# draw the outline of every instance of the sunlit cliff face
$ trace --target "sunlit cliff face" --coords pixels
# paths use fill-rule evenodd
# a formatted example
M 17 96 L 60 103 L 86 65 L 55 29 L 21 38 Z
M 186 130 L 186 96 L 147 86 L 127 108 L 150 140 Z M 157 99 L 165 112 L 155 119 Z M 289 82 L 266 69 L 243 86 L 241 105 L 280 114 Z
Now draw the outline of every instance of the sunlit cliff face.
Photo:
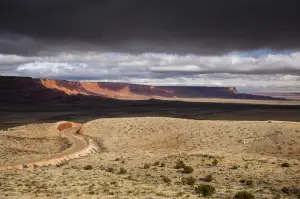
M 79 82 L 59 80 L 44 79 L 40 79 L 40 81 L 46 88 L 58 90 L 63 92 L 69 95 L 78 95 L 76 94 L 99 96 L 120 99 L 145 99 L 165 97 L 168 98 L 174 98 L 179 97 L 176 95 L 181 95 L 176 88 L 168 87 L 168 88 L 152 86 L 142 85 L 134 85 L 123 83 L 111 83 L 89 82 Z M 223 88 L 220 88 L 221 95 L 228 94 L 237 94 L 237 90 L 233 87 Z M 199 95 L 203 94 L 205 97 L 207 90 L 203 91 L 199 90 Z M 218 94 L 218 88 L 213 88 L 216 90 L 212 91 L 217 96 Z M 187 92 L 186 96 L 190 96 L 187 94 L 190 92 L 187 88 L 186 92 Z
M 75 83 L 67 81 L 63 81 L 46 79 L 40 79 L 41 83 L 46 87 L 51 89 L 55 89 L 61 91 L 62 91 L 69 95 L 75 95 L 79 94 L 86 95 L 93 95 L 119 99 L 148 99 L 155 96 L 145 96 L 133 93 L 130 89 L 128 85 L 120 86 L 116 85 L 114 89 L 107 88 L 103 87 L 101 87 L 101 83 L 93 82 L 79 82 Z M 153 89 L 156 87 L 147 87 L 147 89 Z

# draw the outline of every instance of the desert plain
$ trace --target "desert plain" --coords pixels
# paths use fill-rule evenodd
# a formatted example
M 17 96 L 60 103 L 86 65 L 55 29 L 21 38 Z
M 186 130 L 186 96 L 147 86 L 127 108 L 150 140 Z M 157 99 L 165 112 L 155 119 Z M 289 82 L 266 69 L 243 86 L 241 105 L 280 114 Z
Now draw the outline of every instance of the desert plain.
M 22 164 L 22 169 L 5 169 L 0 172 L 0 192 L 2 198 L 129 198 L 202 198 L 203 196 L 195 191 L 196 187 L 204 184 L 214 186 L 215 192 L 207 198 L 233 198 L 238 191 L 246 191 L 251 193 L 257 198 L 298 198 L 296 191 L 300 189 L 300 124 L 296 122 L 272 121 L 254 121 L 198 120 L 162 117 L 127 117 L 125 118 L 99 118 L 82 124 L 81 129 L 82 136 L 88 137 L 98 149 L 90 153 L 70 160 L 39 166 L 26 166 L 28 161 L 40 161 L 47 157 L 62 154 L 73 144 L 61 133 L 71 129 L 58 130 L 56 122 L 29 124 L 3 129 L 0 134 L 0 166 Z M 183 163 L 185 167 L 178 165 Z

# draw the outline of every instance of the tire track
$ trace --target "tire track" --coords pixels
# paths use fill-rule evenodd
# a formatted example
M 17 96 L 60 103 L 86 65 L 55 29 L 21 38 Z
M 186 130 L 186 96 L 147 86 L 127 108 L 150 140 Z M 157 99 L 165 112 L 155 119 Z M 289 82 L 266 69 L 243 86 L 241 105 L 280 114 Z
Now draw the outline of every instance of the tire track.
M 68 148 L 62 152 L 57 154 L 54 154 L 48 157 L 46 157 L 41 160 L 25 161 L 19 164 L 13 165 L 0 165 L 0 170 L 18 169 L 31 168 L 39 167 L 43 166 L 58 165 L 70 160 L 89 155 L 90 154 L 97 151 L 98 150 L 97 146 L 93 143 L 91 139 L 85 136 L 81 135 L 76 135 L 76 131 L 77 133 L 79 131 L 81 127 L 74 127 L 72 128 L 66 129 L 61 132 L 61 135 L 69 140 L 72 145 Z

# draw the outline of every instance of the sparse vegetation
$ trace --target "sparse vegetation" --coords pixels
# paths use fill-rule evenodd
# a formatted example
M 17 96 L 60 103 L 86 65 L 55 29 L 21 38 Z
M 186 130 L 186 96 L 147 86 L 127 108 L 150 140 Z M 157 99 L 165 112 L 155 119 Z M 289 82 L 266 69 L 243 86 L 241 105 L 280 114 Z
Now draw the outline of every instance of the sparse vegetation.
M 23 168 L 29 168 L 29 166 L 27 165 L 23 165 Z
M 183 170 L 183 173 L 188 173 L 186 174 L 191 173 L 195 170 L 190 166 L 185 166 Z
M 185 167 L 186 166 L 184 162 L 182 160 L 178 160 L 180 161 L 177 161 L 175 167 L 173 168 L 177 169 L 181 169 Z
M 290 167 L 290 164 L 285 162 L 286 163 L 282 163 L 281 166 L 282 167 Z
M 276 194 L 273 199 L 280 199 L 281 198 L 280 194 Z
M 199 186 L 195 188 L 195 192 L 201 196 L 206 197 L 213 195 L 216 191 L 214 187 L 212 185 L 204 184 L 200 184 Z
M 300 199 L 300 188 L 292 187 L 283 187 L 281 190 L 282 192 L 286 194 L 293 195 L 298 199 Z
M 150 164 L 146 163 L 145 163 L 143 167 L 143 169 L 149 169 L 150 168 Z
M 153 166 L 157 166 L 161 163 L 158 161 L 157 161 L 153 164 Z
M 111 173 L 115 171 L 114 170 L 112 167 L 110 167 L 106 169 L 106 171 Z
M 212 163 L 212 165 L 216 166 L 218 164 L 218 160 L 216 159 L 214 159 Z
M 240 191 L 242 192 L 239 192 L 232 198 L 237 199 L 255 199 L 254 195 L 249 192 L 245 191 Z
M 127 172 L 127 170 L 122 167 L 121 166 L 119 173 L 120 174 L 126 174 Z
M 254 184 L 253 180 L 246 180 L 246 182 L 245 182 L 247 186 L 253 186 Z
M 190 176 L 189 177 L 183 178 L 182 179 L 182 184 L 185 184 L 193 186 L 195 184 L 196 180 L 194 177 Z
M 234 170 L 238 170 L 236 169 L 240 168 L 236 165 L 232 166 L 230 169 Z
M 162 178 L 163 182 L 167 183 L 171 183 L 171 179 L 170 178 L 166 176 L 162 176 Z
M 0 187 L 3 197 L 13 196 L 18 197 L 24 195 L 24 197 L 52 197 L 63 198 L 68 191 L 68 197 L 75 198 L 80 198 L 82 194 L 88 197 L 141 198 L 205 198 L 217 198 L 230 199 L 248 197 L 237 193 L 244 190 L 253 194 L 255 198 L 274 199 L 286 198 L 295 199 L 300 196 L 295 188 L 298 184 L 299 174 L 296 169 L 300 164 L 295 150 L 297 146 L 292 140 L 298 141 L 298 135 L 292 135 L 294 126 L 290 129 L 281 128 L 277 123 L 269 130 L 264 122 L 253 125 L 249 129 L 232 132 L 231 123 L 214 121 L 210 122 L 201 121 L 190 128 L 186 128 L 187 132 L 192 131 L 185 139 L 179 136 L 180 148 L 173 139 L 168 143 L 167 148 L 160 149 L 162 143 L 156 140 L 168 142 L 169 141 L 165 136 L 153 137 L 143 134 L 147 130 L 156 133 L 162 124 L 156 127 L 150 119 L 147 120 L 147 128 L 140 127 L 144 123 L 132 118 L 130 123 L 126 127 L 127 134 L 123 133 L 119 129 L 109 132 L 109 128 L 103 129 L 103 133 L 99 134 L 100 125 L 117 125 L 112 121 L 99 121 L 99 123 L 90 123 L 84 127 L 89 136 L 98 136 L 111 141 L 106 143 L 109 151 L 94 153 L 84 158 L 69 161 L 68 165 L 56 169 L 56 161 L 50 161 L 53 166 L 42 166 L 35 170 L 32 161 L 26 162 L 27 156 L 33 160 L 39 160 L 39 157 L 53 157 L 52 153 L 39 152 L 38 149 L 27 152 L 17 151 L 20 155 L 13 156 L 15 152 L 7 150 L 2 152 L 2 162 L 9 161 L 17 161 L 29 166 L 29 169 L 3 171 L 0 175 Z M 291 139 L 287 136 L 274 136 L 274 142 L 263 143 L 265 140 L 254 141 L 251 145 L 251 139 L 267 136 L 280 127 L 285 133 L 290 131 Z M 219 138 L 217 133 L 208 134 L 213 126 L 215 131 L 227 133 L 228 139 Z M 214 194 L 207 196 L 204 185 L 210 185 L 215 188 Z M 176 133 L 171 133 L 172 138 L 182 134 L 182 125 L 173 125 L 177 128 Z M 42 134 L 28 134 L 32 136 L 44 136 L 42 131 L 49 128 L 47 123 L 43 128 L 38 129 Z M 60 143 L 57 138 L 55 147 L 49 144 L 51 150 L 55 149 L 59 152 Z M 214 158 L 203 157 L 203 153 L 214 153 Z M 192 173 L 183 173 L 189 166 L 193 169 Z M 290 168 L 282 168 L 281 163 L 289 163 Z M 239 140 L 248 139 L 248 144 L 243 144 Z M 91 171 L 83 168 L 88 165 L 92 165 Z M 46 131 L 46 137 L 49 132 L 49 139 L 53 139 L 51 132 Z M 282 146 L 282 152 L 278 152 L 276 146 Z M 235 122 L 237 127 L 247 124 Z M 19 135 L 21 131 L 9 132 L 13 134 Z M 35 140 L 31 147 L 36 146 L 40 147 Z M 135 131 L 134 125 L 138 125 L 139 130 Z M 210 146 L 216 146 L 216 148 L 209 150 Z M 4 141 L 9 138 L 0 136 Z M 166 128 L 162 132 L 170 133 Z M 125 121 L 118 128 L 125 126 Z M 239 170 L 231 170 L 234 166 Z M 108 196 L 109 192 L 115 196 Z M 230 145 L 236 141 L 236 145 Z M 123 139 L 122 134 L 127 138 Z M 181 169 L 174 169 L 175 166 Z M 110 139 L 112 135 L 115 139 Z M 62 160 L 60 163 L 65 164 Z
M 213 181 L 213 177 L 211 173 L 210 175 L 207 175 L 204 179 L 204 181 L 209 182 Z
M 284 187 L 280 190 L 284 193 L 289 194 L 289 189 L 286 187 Z
M 88 170 L 92 170 L 93 169 L 92 165 L 87 165 L 83 167 L 85 168 L 83 169 Z

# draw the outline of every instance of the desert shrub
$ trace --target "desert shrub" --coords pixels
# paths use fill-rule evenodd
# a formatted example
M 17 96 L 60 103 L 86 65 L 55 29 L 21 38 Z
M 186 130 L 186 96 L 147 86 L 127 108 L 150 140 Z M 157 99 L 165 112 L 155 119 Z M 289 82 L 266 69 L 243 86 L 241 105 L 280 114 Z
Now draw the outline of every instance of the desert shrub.
M 157 161 L 153 164 L 153 166 L 157 166 L 161 163 L 158 161 Z
M 171 183 L 171 179 L 170 178 L 166 176 L 162 176 L 162 178 L 163 182 L 167 183 Z
M 281 167 L 290 167 L 289 163 L 285 163 L 287 162 L 283 163 L 282 162 Z
M 189 177 L 183 178 L 182 179 L 182 184 L 184 184 L 191 185 L 191 186 L 195 184 L 196 180 L 194 177 L 190 176 Z
M 38 165 L 37 164 L 33 164 L 33 168 L 38 168 Z
M 122 167 L 121 166 L 119 173 L 120 174 L 126 174 L 127 172 L 127 170 Z
M 207 175 L 204 179 L 204 181 L 209 182 L 213 181 L 213 177 L 210 173 L 210 175 Z
M 237 167 L 239 166 L 235 165 L 230 168 L 233 170 L 235 170 L 239 168 Z
M 216 192 L 215 188 L 211 185 L 205 184 L 200 184 L 199 186 L 195 188 L 195 192 L 201 196 L 207 197 L 212 195 Z
M 115 171 L 114 170 L 112 167 L 110 167 L 106 169 L 106 171 L 111 173 Z
M 214 164 L 214 166 L 218 164 L 218 160 L 216 159 L 214 159 L 212 163 L 213 166 Z
M 176 195 L 176 197 L 180 197 L 184 196 L 185 193 L 183 192 L 178 192 Z
M 95 191 L 89 191 L 89 195 L 95 195 Z
M 246 180 L 245 184 L 246 182 L 246 185 L 251 186 L 253 186 L 254 185 L 253 180 Z
M 239 182 L 241 183 L 245 183 L 247 181 L 245 179 L 241 179 Z
M 93 169 L 92 165 L 88 165 L 84 166 L 85 171 L 86 170 L 90 170 Z
M 193 167 L 189 166 L 185 166 L 183 169 L 183 173 L 193 173 L 194 170 Z
M 120 158 L 116 158 L 115 161 L 120 161 Z
M 289 189 L 286 187 L 284 187 L 280 190 L 284 193 L 289 194 Z
M 149 169 L 150 168 L 150 164 L 146 163 L 145 163 L 143 167 L 145 169 Z
M 159 166 L 164 167 L 167 165 L 165 163 L 160 163 L 162 164 Z
M 295 196 L 295 197 L 299 199 L 300 197 L 300 188 L 293 187 L 289 188 L 287 187 L 283 187 L 281 190 L 283 193 L 291 195 L 291 194 Z
M 180 169 L 185 167 L 186 166 L 184 162 L 182 160 L 178 160 L 176 163 L 176 164 L 174 168 L 176 169 Z
M 233 198 L 234 199 L 255 199 L 254 195 L 249 192 L 245 191 L 240 191 L 242 192 L 238 192 Z
M 29 168 L 29 166 L 24 164 L 22 167 L 25 168 Z
M 280 194 L 276 194 L 273 199 L 280 199 L 281 198 Z

